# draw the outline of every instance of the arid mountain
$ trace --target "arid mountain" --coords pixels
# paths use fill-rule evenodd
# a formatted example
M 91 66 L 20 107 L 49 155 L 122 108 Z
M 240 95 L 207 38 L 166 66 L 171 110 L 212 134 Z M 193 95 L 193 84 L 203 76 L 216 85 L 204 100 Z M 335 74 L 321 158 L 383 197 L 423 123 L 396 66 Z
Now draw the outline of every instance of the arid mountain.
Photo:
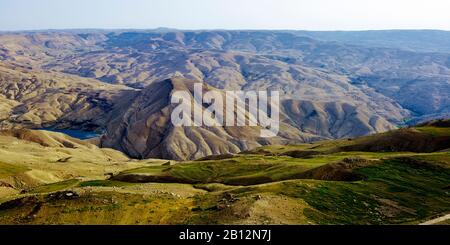
M 329 36 L 322 38 L 300 32 L 264 31 L 183 31 L 169 30 L 147 31 L 81 31 L 54 31 L 6 33 L 0 35 L 0 127 L 5 128 L 27 127 L 32 128 L 50 127 L 105 131 L 100 144 L 120 150 L 135 158 L 160 157 L 175 159 L 191 159 L 213 154 L 235 153 L 265 144 L 307 142 L 319 139 L 353 137 L 387 131 L 406 121 L 417 122 L 422 120 L 449 116 L 450 102 L 448 96 L 450 92 L 450 55 L 445 52 L 424 52 L 430 50 L 401 49 L 396 46 L 391 36 L 385 40 L 390 45 L 374 46 L 363 42 L 360 46 L 336 36 L 336 41 Z M 173 107 L 168 96 L 178 87 L 188 89 L 192 82 L 202 82 L 210 89 L 227 90 L 278 90 L 281 94 L 282 127 L 278 138 L 260 140 L 253 129 L 238 130 L 230 128 L 173 128 L 168 120 Z
M 193 107 L 199 107 L 205 110 L 207 106 L 194 100 L 193 95 L 194 84 L 198 81 L 181 78 L 173 78 L 154 83 L 143 89 L 140 93 L 131 103 L 128 110 L 111 121 L 108 125 L 106 134 L 101 138 L 101 146 L 118 149 L 136 158 L 161 158 L 181 160 L 198 158 L 210 155 L 217 155 L 229 153 L 236 153 L 263 145 L 274 144 L 282 144 L 298 142 L 309 142 L 323 138 L 319 136 L 307 133 L 303 133 L 292 125 L 285 123 L 280 124 L 281 129 L 277 137 L 267 138 L 260 137 L 261 127 L 257 126 L 231 127 L 226 126 L 176 127 L 171 123 L 171 114 L 177 104 L 170 104 L 170 96 L 175 91 L 188 91 L 192 99 Z M 236 112 L 226 108 L 222 115 L 225 119 L 226 113 L 234 113 L 245 110 L 237 105 Z M 205 92 L 216 89 L 205 85 Z M 283 122 L 286 119 L 282 117 Z
M 429 114 L 444 114 L 449 112 L 447 95 L 449 89 L 448 78 L 450 74 L 449 67 L 450 54 L 446 53 L 422 53 L 397 49 L 358 46 L 334 42 L 320 41 L 290 33 L 254 31 L 200 31 L 198 32 L 130 32 L 105 34 L 106 41 L 99 42 L 95 51 L 78 52 L 69 56 L 60 55 L 53 60 L 42 65 L 47 69 L 53 69 L 86 77 L 93 77 L 109 83 L 123 83 L 133 87 L 144 87 L 153 82 L 169 78 L 175 75 L 182 75 L 188 78 L 200 80 L 219 88 L 249 89 L 262 88 L 281 88 L 290 95 L 296 91 L 306 91 L 309 96 L 317 98 L 309 89 L 298 89 L 307 82 L 313 83 L 315 87 L 324 88 L 323 81 L 334 83 L 337 75 L 341 77 L 337 80 L 347 80 L 359 90 L 370 90 L 374 97 L 388 97 L 412 112 L 414 116 L 423 116 Z M 336 94 L 326 90 L 319 97 L 323 99 Z
M 370 134 L 374 132 L 382 132 L 390 130 L 394 128 L 387 120 L 377 114 L 366 106 L 357 106 L 348 102 L 319 102 L 299 100 L 285 100 L 283 104 L 284 110 L 295 126 L 303 132 L 319 135 L 329 138 L 335 138 L 352 137 Z
M 340 137 L 351 137 L 393 129 L 392 124 L 380 117 L 368 114 L 369 109 L 365 105 L 356 106 L 348 102 L 319 102 L 286 100 L 282 104 L 282 122 L 279 137 L 267 139 L 259 138 L 260 128 L 250 127 L 241 128 L 233 127 L 200 127 L 174 128 L 170 122 L 170 114 L 175 106 L 169 103 L 170 94 L 176 90 L 192 90 L 193 83 L 200 82 L 179 77 L 154 83 L 140 91 L 121 86 L 105 84 L 93 79 L 80 78 L 55 72 L 50 73 L 24 72 L 4 68 L 2 72 L 2 90 L 4 95 L 2 129 L 27 127 L 32 128 L 50 127 L 105 131 L 106 133 L 100 142 L 101 146 L 114 148 L 122 151 L 130 156 L 138 158 L 150 158 L 189 159 L 218 154 L 236 153 L 263 145 L 308 142 L 321 139 Z
M 96 130 L 104 128 L 112 114 L 119 113 L 121 104 L 125 102 L 137 92 L 129 87 L 106 84 L 93 79 L 80 78 L 76 76 L 54 72 L 42 72 L 8 68 L 0 66 L 0 102 L 0 128 L 5 129 L 26 127 L 31 128 L 54 127 L 92 130 Z

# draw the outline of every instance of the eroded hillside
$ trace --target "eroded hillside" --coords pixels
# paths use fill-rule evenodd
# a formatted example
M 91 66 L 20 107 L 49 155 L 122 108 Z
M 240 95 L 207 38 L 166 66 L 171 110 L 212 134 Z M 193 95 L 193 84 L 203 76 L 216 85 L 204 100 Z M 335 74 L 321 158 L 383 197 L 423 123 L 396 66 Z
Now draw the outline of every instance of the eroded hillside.
M 159 157 L 174 159 L 192 159 L 214 154 L 234 153 L 267 144 L 308 142 L 323 139 L 354 137 L 392 130 L 406 121 L 415 122 L 449 115 L 449 55 L 445 53 L 430 53 L 399 49 L 357 45 L 316 39 L 304 36 L 300 33 L 273 31 L 106 31 L 53 31 L 6 33 L 0 35 L 0 124 L 2 128 L 51 128 L 93 130 L 104 134 L 102 144 L 122 151 L 130 156 L 138 158 Z M 257 139 L 252 129 L 240 130 L 218 128 L 172 128 L 166 120 L 171 107 L 168 101 L 171 88 L 157 88 L 174 79 L 179 79 L 181 83 L 195 81 L 220 90 L 278 90 L 281 94 L 282 127 L 278 138 L 267 140 Z

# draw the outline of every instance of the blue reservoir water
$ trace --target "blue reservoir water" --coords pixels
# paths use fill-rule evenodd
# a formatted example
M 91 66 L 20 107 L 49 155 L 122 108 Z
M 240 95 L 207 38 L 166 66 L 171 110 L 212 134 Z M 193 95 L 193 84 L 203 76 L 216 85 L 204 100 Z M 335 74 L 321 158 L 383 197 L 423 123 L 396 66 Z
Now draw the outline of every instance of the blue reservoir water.
M 101 135 L 102 134 L 92 131 L 73 130 L 71 129 L 60 129 L 48 128 L 44 128 L 42 129 L 37 129 L 40 130 L 44 130 L 48 131 L 55 132 L 63 133 L 70 136 L 74 138 L 77 138 L 83 140 L 97 137 Z

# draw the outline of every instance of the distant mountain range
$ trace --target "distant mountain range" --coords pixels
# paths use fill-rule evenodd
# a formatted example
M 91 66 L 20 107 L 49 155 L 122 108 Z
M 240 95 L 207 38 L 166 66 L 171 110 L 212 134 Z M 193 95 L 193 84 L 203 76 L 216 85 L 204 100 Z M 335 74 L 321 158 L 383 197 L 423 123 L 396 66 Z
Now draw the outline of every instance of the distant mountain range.
M 382 31 L 346 32 L 266 31 L 182 31 L 161 29 L 154 31 L 111 31 L 99 30 L 15 32 L 0 34 L 0 129 L 53 127 L 89 130 L 105 132 L 98 145 L 115 148 L 135 158 L 193 159 L 209 155 L 240 152 L 263 145 L 308 142 L 324 139 L 352 137 L 387 131 L 401 125 L 450 116 L 450 32 L 438 31 Z M 171 110 L 169 95 L 177 87 L 186 87 L 195 82 L 205 83 L 210 89 L 227 90 L 279 90 L 281 94 L 281 131 L 278 137 L 270 139 L 258 138 L 251 127 L 238 130 L 229 127 L 173 128 L 168 120 Z
M 326 41 L 332 41 L 355 45 L 359 45 L 369 47 L 379 47 L 408 50 L 408 51 L 423 52 L 450 53 L 450 31 L 430 30 L 374 30 L 372 31 L 294 31 L 293 33 L 302 36 L 307 36 L 316 39 Z

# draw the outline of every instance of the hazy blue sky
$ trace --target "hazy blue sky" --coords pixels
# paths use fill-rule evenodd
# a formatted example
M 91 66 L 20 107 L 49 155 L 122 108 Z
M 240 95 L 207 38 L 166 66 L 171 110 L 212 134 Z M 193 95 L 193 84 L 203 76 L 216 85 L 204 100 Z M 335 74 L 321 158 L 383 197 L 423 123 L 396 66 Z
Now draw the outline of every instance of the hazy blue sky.
M 441 29 L 450 30 L 450 1 L 446 0 L 0 0 L 0 30 L 49 29 L 78 28 L 145 28 L 168 27 L 184 29 L 293 29 L 326 30 L 385 29 Z

